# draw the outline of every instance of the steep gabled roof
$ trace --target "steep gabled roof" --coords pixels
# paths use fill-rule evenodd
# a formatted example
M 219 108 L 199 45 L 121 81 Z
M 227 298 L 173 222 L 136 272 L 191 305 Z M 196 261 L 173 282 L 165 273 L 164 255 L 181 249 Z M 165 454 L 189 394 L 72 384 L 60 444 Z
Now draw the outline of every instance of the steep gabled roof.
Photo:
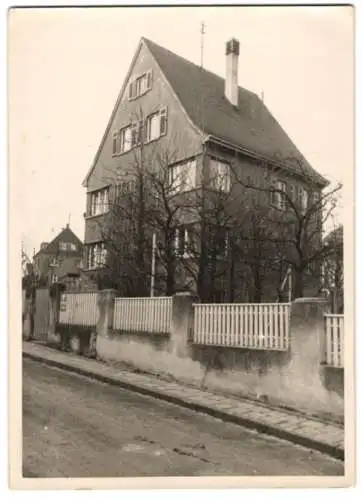
M 239 104 L 236 108 L 224 97 L 224 79 L 217 75 L 204 69 L 147 39 L 144 40 L 173 89 L 190 118 L 204 133 L 267 159 L 281 162 L 297 173 L 301 173 L 301 166 L 304 173 L 312 177 L 315 182 L 321 185 L 329 183 L 312 168 L 262 101 L 256 94 L 239 86 Z M 292 159 L 297 163 L 293 166 L 287 159 Z
M 59 251 L 58 247 L 59 241 L 63 240 L 67 242 L 74 242 L 78 244 L 80 249 L 83 245 L 82 241 L 78 238 L 68 225 L 46 246 L 46 247 L 38 251 L 34 256 L 35 257 L 41 253 L 51 254 L 55 254 Z

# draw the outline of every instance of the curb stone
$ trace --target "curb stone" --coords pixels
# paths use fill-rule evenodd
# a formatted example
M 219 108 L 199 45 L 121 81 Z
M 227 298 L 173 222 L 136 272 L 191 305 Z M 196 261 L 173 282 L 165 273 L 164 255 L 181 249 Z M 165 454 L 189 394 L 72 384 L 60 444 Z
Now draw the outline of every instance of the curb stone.
M 200 413 L 206 414 L 224 421 L 236 424 L 249 429 L 297 444 L 312 450 L 318 451 L 340 460 L 344 461 L 344 449 L 301 434 L 296 431 L 296 433 L 283 428 L 277 427 L 265 422 L 250 418 L 246 415 L 240 416 L 237 411 L 231 409 L 217 409 L 201 402 L 195 402 L 193 397 L 188 399 L 186 394 L 182 397 L 149 387 L 131 381 L 121 380 L 118 378 L 94 372 L 88 369 L 70 365 L 62 361 L 47 358 L 37 354 L 27 352 L 23 352 L 23 357 L 35 360 L 44 364 L 82 375 L 95 380 L 135 392 L 184 407 Z

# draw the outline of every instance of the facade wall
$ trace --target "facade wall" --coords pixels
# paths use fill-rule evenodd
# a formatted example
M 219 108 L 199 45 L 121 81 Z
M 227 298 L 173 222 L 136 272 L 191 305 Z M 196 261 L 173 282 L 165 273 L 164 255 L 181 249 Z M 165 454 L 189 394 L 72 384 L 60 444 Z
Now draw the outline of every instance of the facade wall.
M 142 148 L 143 162 L 146 166 L 157 163 L 156 153 L 162 155 L 168 153 L 171 163 L 189 158 L 202 152 L 202 142 L 201 135 L 191 123 L 184 112 L 165 78 L 146 47 L 142 45 L 128 81 L 152 69 L 152 88 L 144 95 L 134 100 L 128 101 L 128 86 L 127 86 L 115 112 L 111 125 L 107 133 L 94 169 L 89 178 L 87 186 L 88 193 L 114 183 L 117 180 L 131 178 L 132 172 L 139 161 L 138 155 Z M 113 133 L 134 121 L 149 115 L 163 107 L 167 107 L 167 134 L 160 138 L 140 148 L 135 148 L 118 156 L 113 156 Z M 90 217 L 86 216 L 85 244 L 99 240 L 101 236 L 99 229 Z M 87 201 L 88 211 L 89 213 L 89 201 Z

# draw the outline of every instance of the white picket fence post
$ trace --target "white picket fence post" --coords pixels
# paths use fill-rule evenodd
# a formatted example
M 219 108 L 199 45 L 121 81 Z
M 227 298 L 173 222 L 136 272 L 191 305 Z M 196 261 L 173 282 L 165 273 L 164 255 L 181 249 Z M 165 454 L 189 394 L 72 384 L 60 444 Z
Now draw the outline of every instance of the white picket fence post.
M 344 367 L 344 316 L 339 314 L 327 314 L 324 316 L 325 320 L 325 357 L 324 361 L 328 366 L 339 367 Z
M 197 344 L 273 350 L 287 350 L 289 346 L 289 327 L 290 303 L 256 304 L 233 304 L 194 304 L 194 329 L 193 342 Z

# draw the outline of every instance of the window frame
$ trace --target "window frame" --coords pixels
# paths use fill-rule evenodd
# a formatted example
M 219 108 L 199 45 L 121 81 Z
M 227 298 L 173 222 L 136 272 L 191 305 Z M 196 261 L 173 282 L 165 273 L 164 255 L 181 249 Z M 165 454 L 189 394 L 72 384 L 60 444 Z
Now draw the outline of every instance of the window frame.
M 287 204 L 286 195 L 288 192 L 288 185 L 287 181 L 278 179 L 279 180 L 274 180 L 272 184 L 272 188 L 270 200 L 271 205 L 275 208 L 282 211 L 287 211 Z M 279 192 L 281 190 L 283 194 Z
M 300 208 L 302 215 L 305 215 L 308 209 L 309 200 L 308 191 L 303 186 L 299 186 L 298 189 L 298 204 Z
M 177 226 L 174 230 L 173 240 L 173 249 L 176 257 L 178 258 L 187 259 L 192 258 L 194 254 L 191 247 L 192 243 L 191 233 L 189 229 L 192 226 L 189 224 L 182 224 Z
M 197 188 L 197 163 L 196 158 L 192 158 L 182 162 L 178 163 L 168 166 L 168 183 L 170 190 L 173 195 L 179 194 L 185 192 L 191 191 Z M 179 182 L 176 181 L 179 176 Z
M 103 241 L 87 244 L 86 257 L 87 269 L 90 270 L 100 269 L 106 265 L 107 256 L 108 252 Z
M 167 134 L 168 122 L 168 110 L 166 106 L 164 106 L 159 109 L 151 113 L 145 118 L 144 125 L 144 143 L 147 144 L 154 141 L 159 139 Z M 151 131 L 150 123 L 153 118 L 157 118 L 157 133 L 155 137 L 150 138 L 150 129 Z M 165 126 L 162 131 L 161 128 L 162 120 Z
M 152 68 L 144 73 L 136 76 L 129 82 L 128 87 L 128 100 L 131 101 L 135 100 L 141 97 L 151 90 L 153 81 Z M 142 82 L 144 82 L 144 86 L 142 86 Z
M 103 188 L 90 192 L 90 202 L 89 207 L 90 211 L 89 212 L 88 217 L 94 217 L 105 214 L 109 212 L 109 186 L 104 188 Z
M 220 192 L 229 193 L 231 189 L 231 170 L 230 163 L 225 160 L 216 157 L 210 156 L 209 159 L 209 183 L 211 188 L 215 190 Z M 220 167 L 223 167 L 225 169 L 222 176 L 220 174 Z M 217 170 L 213 172 L 213 166 L 217 164 Z M 223 183 L 225 185 L 223 188 Z

